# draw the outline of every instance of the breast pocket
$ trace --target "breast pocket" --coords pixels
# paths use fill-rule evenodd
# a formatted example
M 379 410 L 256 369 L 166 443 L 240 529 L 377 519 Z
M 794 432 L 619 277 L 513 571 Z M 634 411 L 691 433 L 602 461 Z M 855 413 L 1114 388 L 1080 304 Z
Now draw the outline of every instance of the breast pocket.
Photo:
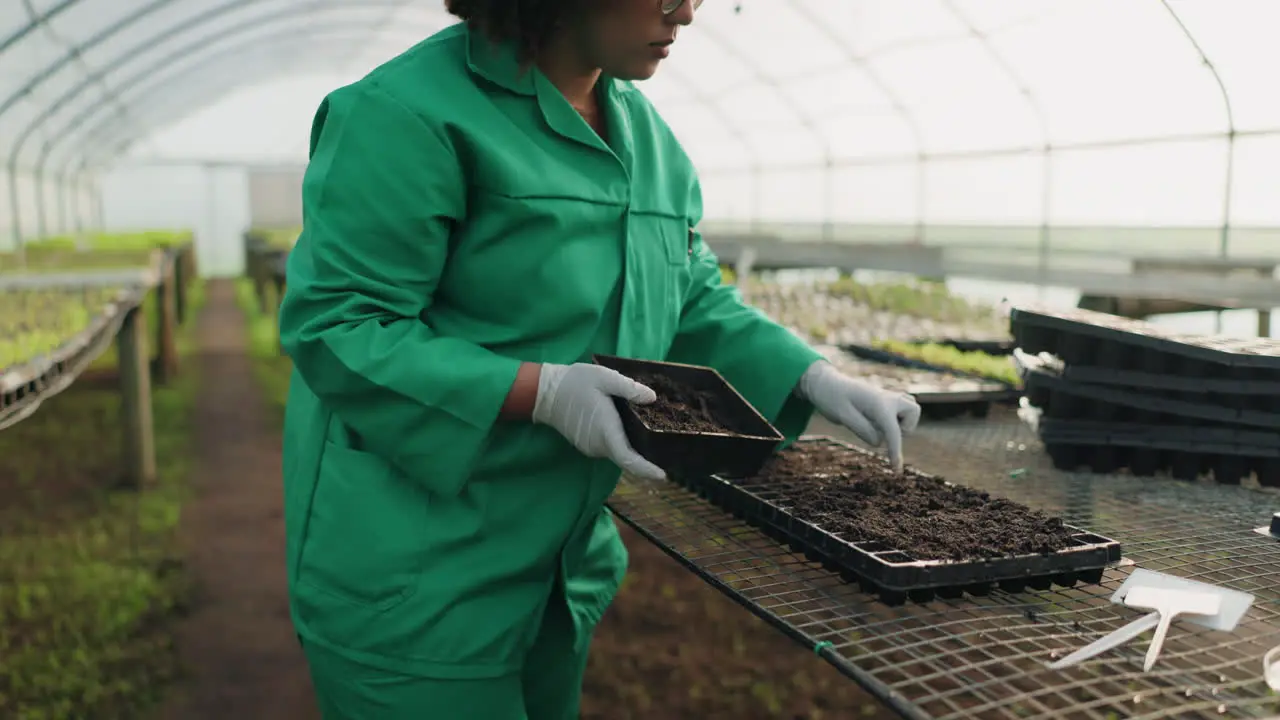
M 692 257 L 689 225 L 686 218 L 667 214 L 635 212 L 631 215 L 627 281 L 635 312 L 636 325 L 633 329 L 645 346 L 636 350 L 646 355 L 657 358 L 664 357 L 679 329 L 679 323 L 690 282 Z

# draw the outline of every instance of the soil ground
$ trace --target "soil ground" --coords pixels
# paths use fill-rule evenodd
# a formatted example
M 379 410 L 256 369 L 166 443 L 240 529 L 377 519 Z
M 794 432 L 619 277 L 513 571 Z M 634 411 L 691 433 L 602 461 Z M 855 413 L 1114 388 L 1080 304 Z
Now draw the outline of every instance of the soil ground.
M 288 616 L 280 471 L 280 437 L 261 398 L 248 354 L 245 320 L 235 304 L 233 285 L 211 280 L 197 330 L 201 382 L 195 412 L 194 495 L 183 509 L 180 527 L 189 572 L 194 585 L 190 614 L 177 627 L 177 645 L 187 677 L 174 691 L 158 715 L 159 720 L 210 720 L 241 719 L 301 720 L 319 717 L 312 697 L 309 674 Z
M 185 509 L 181 523 L 197 588 L 191 613 L 178 630 L 178 646 L 190 677 L 171 698 L 158 720 L 242 719 L 307 720 L 318 717 L 311 696 L 305 663 L 293 635 L 287 612 L 280 495 L 278 415 L 264 402 L 246 346 L 247 326 L 229 285 L 210 281 L 206 308 L 198 320 L 203 374 L 197 412 L 196 496 Z M 597 633 L 584 690 L 583 717 L 588 720 L 643 720 L 805 718 L 875 718 L 891 716 L 849 680 L 705 584 L 625 526 L 622 533 L 631 553 L 631 567 L 624 588 Z

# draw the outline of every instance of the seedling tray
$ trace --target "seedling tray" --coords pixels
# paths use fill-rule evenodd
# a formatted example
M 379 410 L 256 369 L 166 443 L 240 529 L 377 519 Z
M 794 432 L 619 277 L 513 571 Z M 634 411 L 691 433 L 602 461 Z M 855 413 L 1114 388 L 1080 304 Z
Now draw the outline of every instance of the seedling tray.
M 995 356 L 1004 356 L 1011 355 L 1017 346 L 1016 342 L 1012 340 L 972 340 L 956 338 L 926 338 L 913 339 L 912 344 L 934 344 L 952 347 L 963 352 L 981 352 Z
M 739 479 L 717 476 L 702 478 L 684 478 L 685 485 L 714 504 L 762 530 L 771 537 L 842 575 L 847 581 L 857 582 L 888 604 L 895 605 L 908 601 L 926 602 L 936 597 L 956 598 L 963 594 L 988 595 L 996 586 L 1013 593 L 1029 587 L 1046 590 L 1054 584 L 1069 587 L 1079 582 L 1098 583 L 1106 566 L 1121 560 L 1121 546 L 1113 540 L 1070 526 L 1062 526 L 1070 546 L 1058 552 L 1020 555 L 974 560 L 919 560 L 896 548 L 875 542 L 851 542 L 795 515 L 782 494 L 787 489 L 814 481 L 815 475 L 798 481 L 772 480 L 761 477 Z M 859 448 L 824 437 L 804 437 L 794 447 L 825 447 L 850 453 L 859 465 L 887 466 L 883 459 Z M 910 479 L 956 487 L 940 479 L 908 468 Z M 948 518 L 935 518 L 939 522 L 948 522 Z
M 1011 329 L 1018 347 L 1031 354 L 1047 352 L 1059 357 L 1069 366 L 1090 366 L 1201 378 L 1228 378 L 1242 380 L 1280 380 L 1280 340 L 1264 338 L 1244 338 L 1178 333 L 1147 322 L 1081 309 L 1015 308 L 1011 314 Z
M 969 415 L 980 418 L 987 417 L 993 404 L 1011 404 L 1021 397 L 1022 392 L 989 378 L 977 378 L 927 364 L 876 349 L 863 346 L 842 346 L 841 349 L 865 363 L 907 368 L 937 374 L 937 384 L 923 383 L 912 383 L 908 391 L 921 407 L 923 417 L 932 420 L 944 420 Z M 960 382 L 946 383 L 946 375 L 965 379 Z
M 1113 423 L 1043 418 L 1039 424 L 1039 435 L 1056 467 L 1069 471 L 1085 467 L 1095 472 L 1109 474 L 1125 468 L 1136 476 L 1153 476 L 1164 471 L 1176 479 L 1191 480 L 1210 473 L 1218 484 L 1235 484 L 1254 474 L 1262 485 L 1280 487 L 1280 433 L 1211 426 L 1172 426 L 1129 423 Z
M 1202 399 L 1198 402 L 1162 396 L 1114 386 L 1076 382 L 1040 369 L 1029 369 L 1025 372 L 1026 392 L 1031 404 L 1043 410 L 1046 417 L 1067 420 L 1097 420 L 1162 425 L 1207 425 L 1232 427 L 1238 429 L 1280 427 L 1280 414 L 1221 405 Z
M 748 475 L 756 473 L 785 437 L 714 369 L 701 366 L 633 359 L 597 354 L 593 362 L 637 380 L 650 376 L 664 378 L 699 394 L 701 398 L 728 427 L 721 431 L 710 432 L 663 430 L 648 422 L 636 406 L 621 398 L 614 399 L 629 441 L 637 452 L 672 476 L 721 474 Z M 661 403 L 664 391 L 655 387 Z
M 969 372 L 904 356 L 887 350 L 859 344 L 841 345 L 841 349 L 862 359 L 949 374 L 959 377 L 967 378 L 994 386 L 991 391 L 997 393 L 1003 393 L 1008 396 L 1003 401 L 1012 401 L 1018 399 L 1022 393 L 1017 387 L 999 379 L 978 373 Z

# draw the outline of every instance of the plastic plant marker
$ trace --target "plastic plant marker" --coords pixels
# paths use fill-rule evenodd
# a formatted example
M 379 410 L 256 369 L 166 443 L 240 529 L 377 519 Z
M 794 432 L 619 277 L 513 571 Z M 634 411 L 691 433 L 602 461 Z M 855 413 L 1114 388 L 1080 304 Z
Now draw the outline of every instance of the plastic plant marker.
M 1252 594 L 1224 587 L 1140 568 L 1136 568 L 1111 597 L 1112 602 L 1121 603 L 1131 589 L 1138 587 L 1157 587 L 1215 594 L 1221 598 L 1221 609 L 1212 616 L 1188 616 L 1187 621 L 1210 629 L 1228 632 L 1233 631 L 1253 603 L 1254 598 Z
M 1160 621 L 1159 613 L 1151 613 L 1137 619 L 1096 641 L 1054 662 L 1046 664 L 1049 669 L 1057 670 L 1068 667 L 1126 644 L 1148 630 L 1157 626 Z
M 1149 671 L 1154 665 L 1160 653 L 1163 643 L 1174 618 L 1181 614 L 1208 616 L 1216 615 L 1221 608 L 1221 598 L 1213 593 L 1147 586 L 1138 586 L 1131 589 L 1125 596 L 1125 604 L 1130 607 L 1153 609 L 1159 614 L 1159 621 L 1144 661 L 1144 671 Z
M 1218 611 L 1211 615 L 1186 615 L 1185 621 L 1210 629 L 1229 632 L 1233 631 L 1253 603 L 1254 596 L 1248 593 L 1140 568 L 1136 568 L 1110 598 L 1111 602 L 1121 604 L 1128 593 L 1134 588 L 1143 587 L 1165 588 L 1216 595 L 1221 603 Z M 1160 620 L 1159 613 L 1153 612 L 1135 620 L 1111 633 L 1046 666 L 1050 669 L 1062 669 L 1079 663 L 1125 644 L 1149 629 L 1156 628 Z

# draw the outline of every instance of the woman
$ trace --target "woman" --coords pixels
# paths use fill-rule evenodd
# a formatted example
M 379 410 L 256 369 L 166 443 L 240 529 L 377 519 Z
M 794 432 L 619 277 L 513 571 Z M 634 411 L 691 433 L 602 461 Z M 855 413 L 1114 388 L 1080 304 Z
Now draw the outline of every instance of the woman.
M 653 0 L 453 0 L 447 8 L 464 19 L 324 99 L 315 119 L 303 195 L 305 228 L 289 261 L 289 284 L 279 319 L 283 344 L 296 366 L 287 409 L 284 476 L 292 613 L 326 718 L 503 720 L 575 718 L 590 636 L 621 582 L 627 557 L 605 503 L 623 470 L 657 480 L 663 473 L 629 448 L 610 396 L 652 402 L 652 390 L 589 362 L 595 352 L 714 366 L 790 438 L 803 431 L 814 408 L 875 444 L 885 440 L 899 465 L 901 437 L 919 418 L 915 402 L 840 375 L 813 350 L 719 284 L 718 262 L 695 230 L 703 211 L 696 172 L 669 129 L 631 81 L 649 78 L 700 3 Z

